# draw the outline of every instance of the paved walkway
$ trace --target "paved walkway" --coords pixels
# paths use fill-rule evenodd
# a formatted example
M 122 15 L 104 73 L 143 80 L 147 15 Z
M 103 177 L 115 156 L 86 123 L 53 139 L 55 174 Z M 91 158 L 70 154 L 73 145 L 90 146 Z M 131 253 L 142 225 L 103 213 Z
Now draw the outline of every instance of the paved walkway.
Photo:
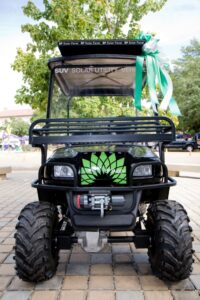
M 36 191 L 29 186 L 31 181 L 37 173 L 32 171 L 28 172 L 14 172 L 8 175 L 8 180 L 0 182 L 0 290 L 0 294 L 1 300 L 65 300 L 69 299 L 76 300 L 159 300 L 189 300 L 200 299 L 200 180 L 194 179 L 178 178 L 178 186 L 172 189 L 170 198 L 180 201 L 188 211 L 194 231 L 194 243 L 193 247 L 196 251 L 194 257 L 195 260 L 193 273 L 190 278 L 177 283 L 164 282 L 155 277 L 152 273 L 149 265 L 146 250 L 135 249 L 133 244 L 117 244 L 107 248 L 101 253 L 90 255 L 84 252 L 78 247 L 74 247 L 72 251 L 62 251 L 60 255 L 60 260 L 58 270 L 55 276 L 50 280 L 42 283 L 34 284 L 21 281 L 15 274 L 13 256 L 14 232 L 18 214 L 23 207 L 28 203 L 37 199 Z

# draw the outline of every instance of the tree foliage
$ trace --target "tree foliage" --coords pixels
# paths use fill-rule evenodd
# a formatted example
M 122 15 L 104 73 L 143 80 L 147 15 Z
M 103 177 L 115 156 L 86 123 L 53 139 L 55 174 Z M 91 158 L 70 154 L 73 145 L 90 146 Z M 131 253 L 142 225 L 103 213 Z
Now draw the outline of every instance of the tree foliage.
M 179 118 L 180 124 L 179 126 L 181 130 L 186 131 L 200 131 L 200 117 L 199 113 L 200 101 L 200 42 L 194 38 L 187 47 L 182 48 L 182 57 L 175 62 L 175 68 L 173 76 L 174 90 L 174 94 L 177 101 L 180 107 L 183 116 Z
M 29 0 L 26 6 L 23 7 L 24 14 L 33 20 L 31 23 L 22 25 L 22 32 L 30 33 L 31 41 L 27 46 L 26 52 L 19 48 L 14 62 L 12 67 L 15 71 L 23 73 L 23 84 L 16 94 L 16 102 L 30 104 L 33 109 L 45 110 L 47 99 L 48 83 L 49 73 L 46 64 L 49 58 L 58 54 L 56 49 L 58 41 L 64 39 L 111 38 L 134 38 L 139 31 L 139 22 L 146 13 L 159 11 L 167 0 L 147 0 L 143 1 L 135 0 L 49 0 L 43 0 L 43 10 L 39 9 L 31 0 Z M 128 29 L 126 34 L 124 30 L 126 26 Z
M 2 125 L 1 129 L 9 132 L 6 133 L 13 134 L 19 136 L 23 136 L 28 135 L 29 128 L 30 124 L 29 123 L 24 121 L 23 119 L 19 118 L 10 118 Z
M 69 116 L 74 118 L 79 117 L 86 117 L 91 118 L 91 117 L 126 116 L 135 116 L 135 111 L 133 108 L 133 101 L 132 97 L 128 97 L 106 96 L 91 96 L 89 97 L 73 97 L 73 100 L 69 102 L 70 106 L 70 111 Z M 63 117 L 68 117 L 68 102 L 65 97 L 59 97 L 57 103 L 54 105 L 52 105 L 52 111 L 51 109 L 52 117 L 56 118 Z M 144 109 L 139 115 L 145 115 L 146 110 Z

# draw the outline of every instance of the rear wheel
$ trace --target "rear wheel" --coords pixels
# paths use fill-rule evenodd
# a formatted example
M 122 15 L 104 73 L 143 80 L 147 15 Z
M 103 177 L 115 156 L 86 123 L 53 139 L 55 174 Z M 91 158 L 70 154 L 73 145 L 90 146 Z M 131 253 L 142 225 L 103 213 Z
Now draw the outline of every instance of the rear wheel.
M 192 245 L 191 228 L 189 225 L 189 219 L 185 210 L 182 205 L 174 201 L 163 200 L 150 204 L 147 215 L 147 229 L 150 233 L 151 237 L 151 244 L 148 250 L 149 257 L 152 269 L 158 277 L 172 281 L 178 281 L 187 278 L 192 270 Z
M 25 206 L 22 210 L 19 216 L 19 221 L 16 227 L 17 231 L 15 237 L 16 241 L 15 252 L 16 267 L 17 275 L 22 279 L 26 281 L 37 282 L 51 278 L 54 274 L 56 270 L 58 261 L 58 252 L 55 241 L 54 233 L 58 220 L 57 210 L 55 206 L 47 202 L 34 202 Z

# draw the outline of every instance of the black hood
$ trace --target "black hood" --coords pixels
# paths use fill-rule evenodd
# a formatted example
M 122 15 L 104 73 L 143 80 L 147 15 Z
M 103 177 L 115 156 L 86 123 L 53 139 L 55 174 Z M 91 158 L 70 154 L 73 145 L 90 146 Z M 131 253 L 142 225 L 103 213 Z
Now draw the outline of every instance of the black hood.
M 128 185 L 132 166 L 136 163 L 143 162 L 159 161 L 159 158 L 152 152 L 150 148 L 143 146 L 116 146 L 101 146 L 65 148 L 61 148 L 57 149 L 49 159 L 47 163 L 56 163 L 61 164 L 63 163 L 71 165 L 76 169 L 78 177 L 78 184 L 84 186 L 92 185 L 99 186 L 122 185 Z

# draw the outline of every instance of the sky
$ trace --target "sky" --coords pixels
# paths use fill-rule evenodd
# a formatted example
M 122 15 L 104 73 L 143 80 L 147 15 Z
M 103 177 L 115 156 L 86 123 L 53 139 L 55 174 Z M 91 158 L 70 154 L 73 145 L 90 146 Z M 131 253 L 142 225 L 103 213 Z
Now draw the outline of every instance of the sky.
M 160 40 L 159 44 L 161 45 L 162 50 L 171 61 L 180 57 L 181 55 L 181 47 L 188 45 L 191 39 L 196 38 L 200 41 L 200 28 L 199 24 L 200 14 L 200 0 L 168 0 L 167 2 L 160 12 L 150 13 L 140 21 L 141 29 L 145 32 L 154 32 Z M 22 78 L 20 74 L 11 70 L 11 65 L 13 62 L 16 54 L 16 50 L 18 47 L 25 48 L 30 36 L 21 32 L 21 25 L 29 22 L 30 20 L 24 16 L 21 7 L 27 3 L 27 0 L 0 0 L 0 56 L 1 60 L 0 83 L 0 110 L 7 109 L 21 108 L 21 106 L 15 104 L 14 99 L 16 91 L 20 86 L 22 82 Z M 37 6 L 42 7 L 43 0 L 33 0 Z

